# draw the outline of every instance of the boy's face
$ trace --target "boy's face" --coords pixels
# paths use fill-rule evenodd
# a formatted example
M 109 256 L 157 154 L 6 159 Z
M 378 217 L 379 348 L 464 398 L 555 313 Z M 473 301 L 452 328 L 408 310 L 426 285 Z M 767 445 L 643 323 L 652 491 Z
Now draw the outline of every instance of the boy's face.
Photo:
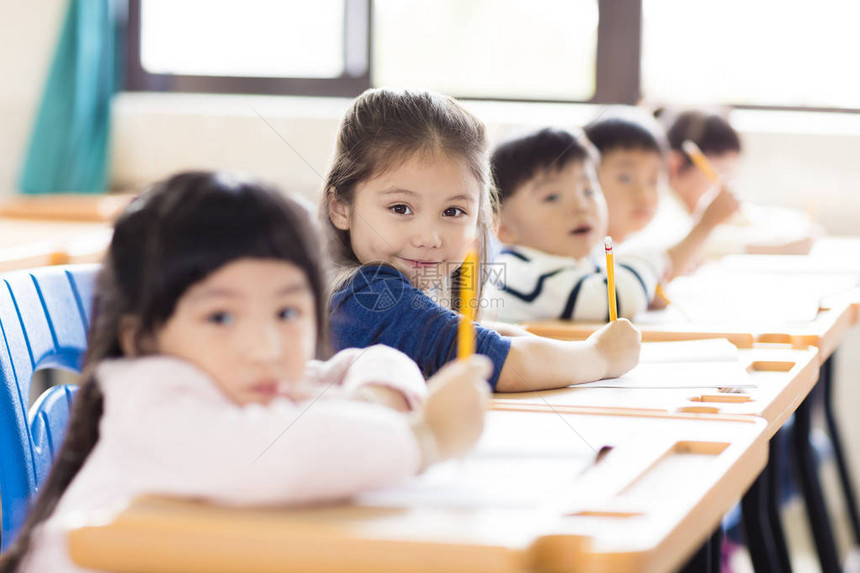
M 664 175 L 664 164 L 661 155 L 655 151 L 640 149 L 614 149 L 603 154 L 598 171 L 598 175 L 608 208 L 608 233 L 617 241 L 621 241 L 631 234 L 643 230 L 656 214 L 659 196 L 659 185 Z
M 588 256 L 594 247 L 605 236 L 607 220 L 606 204 L 590 164 L 574 161 L 557 170 L 542 171 L 521 185 L 514 192 L 503 204 L 498 235 L 503 243 L 520 245 L 537 249 L 549 254 L 579 259 Z
M 301 396 L 306 364 L 314 355 L 316 336 L 315 298 L 304 271 L 289 262 L 254 259 L 240 259 L 225 265 L 189 288 L 179 299 L 172 315 L 155 336 L 155 349 L 159 353 L 186 360 L 208 374 L 227 397 L 237 404 L 267 403 L 279 395 L 295 398 Z

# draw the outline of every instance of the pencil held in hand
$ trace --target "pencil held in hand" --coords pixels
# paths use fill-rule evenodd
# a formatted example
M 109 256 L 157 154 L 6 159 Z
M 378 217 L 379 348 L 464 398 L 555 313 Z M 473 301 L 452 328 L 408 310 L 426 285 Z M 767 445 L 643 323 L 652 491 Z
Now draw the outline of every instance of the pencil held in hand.
M 614 274 L 613 249 L 611 236 L 606 236 L 604 240 L 606 259 L 607 285 L 608 291 L 608 298 L 610 321 L 614 321 L 617 320 L 617 310 Z
M 691 160 L 705 175 L 712 184 L 720 182 L 720 177 L 707 158 L 695 142 L 686 139 L 682 144 L 683 151 L 688 155 Z
M 458 359 L 466 360 L 474 353 L 475 341 L 473 322 L 476 318 L 477 302 L 477 287 L 479 278 L 478 259 L 476 251 L 472 250 L 468 253 L 460 271 L 460 286 L 459 309 L 461 316 L 458 331 Z

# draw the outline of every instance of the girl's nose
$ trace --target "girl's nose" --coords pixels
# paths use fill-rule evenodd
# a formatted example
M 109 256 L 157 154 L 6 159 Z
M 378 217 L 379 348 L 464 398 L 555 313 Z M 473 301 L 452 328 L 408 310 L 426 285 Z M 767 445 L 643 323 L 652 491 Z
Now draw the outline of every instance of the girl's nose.
M 277 360 L 281 355 L 283 350 L 282 337 L 276 325 L 263 325 L 249 330 L 244 336 L 248 355 L 252 360 L 263 362 Z
M 441 236 L 437 225 L 429 222 L 420 225 L 415 231 L 412 238 L 413 247 L 430 248 L 437 248 L 441 246 Z

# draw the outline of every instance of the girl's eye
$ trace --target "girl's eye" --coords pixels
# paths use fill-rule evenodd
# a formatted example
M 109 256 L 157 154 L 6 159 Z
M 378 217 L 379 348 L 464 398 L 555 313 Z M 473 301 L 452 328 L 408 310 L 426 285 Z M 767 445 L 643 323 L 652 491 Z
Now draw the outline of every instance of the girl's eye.
M 466 216 L 466 211 L 458 207 L 449 207 L 443 212 L 443 216 L 448 217 L 453 217 Z
M 286 321 L 294 319 L 299 316 L 299 312 L 297 308 L 293 307 L 286 307 L 278 311 L 278 319 Z
M 396 214 L 401 215 L 408 215 L 413 213 L 410 207 L 404 204 L 397 204 L 388 208 Z
M 591 197 L 595 195 L 595 191 L 591 188 L 586 188 L 584 191 L 584 195 L 587 197 Z
M 554 203 L 558 201 L 560 197 L 559 194 L 551 194 L 544 197 L 543 202 L 548 203 Z
M 627 184 L 627 183 L 631 183 L 632 180 L 630 176 L 626 174 L 622 174 L 618 177 L 619 182 Z
M 234 322 L 235 318 L 232 313 L 227 312 L 223 311 L 219 311 L 208 314 L 206 318 L 207 322 L 217 325 L 224 325 L 224 326 L 232 324 Z

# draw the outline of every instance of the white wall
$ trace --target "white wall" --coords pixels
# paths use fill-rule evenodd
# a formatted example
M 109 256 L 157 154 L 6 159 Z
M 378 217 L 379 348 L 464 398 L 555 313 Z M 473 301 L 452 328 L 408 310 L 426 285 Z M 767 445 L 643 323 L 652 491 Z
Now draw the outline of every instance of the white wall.
M 37 107 L 67 0 L 0 0 L 0 77 L 4 78 L 0 84 L 0 194 L 9 192 L 14 188 L 17 175 L 27 144 L 33 116 Z
M 240 169 L 255 173 L 315 199 L 333 151 L 338 122 L 349 100 L 317 98 L 143 94 L 125 94 L 117 100 L 114 181 L 120 187 L 133 187 L 180 169 L 195 167 Z M 741 131 L 746 152 L 739 176 L 739 193 L 746 198 L 768 203 L 792 206 L 816 213 L 821 223 L 833 234 L 860 234 L 860 193 L 854 192 L 860 173 L 860 115 L 841 114 L 735 111 L 732 118 Z M 489 102 L 466 102 L 466 106 L 486 122 L 491 136 L 496 139 L 514 131 L 547 125 L 576 126 L 587 122 L 598 110 L 595 106 L 567 104 L 532 104 Z

